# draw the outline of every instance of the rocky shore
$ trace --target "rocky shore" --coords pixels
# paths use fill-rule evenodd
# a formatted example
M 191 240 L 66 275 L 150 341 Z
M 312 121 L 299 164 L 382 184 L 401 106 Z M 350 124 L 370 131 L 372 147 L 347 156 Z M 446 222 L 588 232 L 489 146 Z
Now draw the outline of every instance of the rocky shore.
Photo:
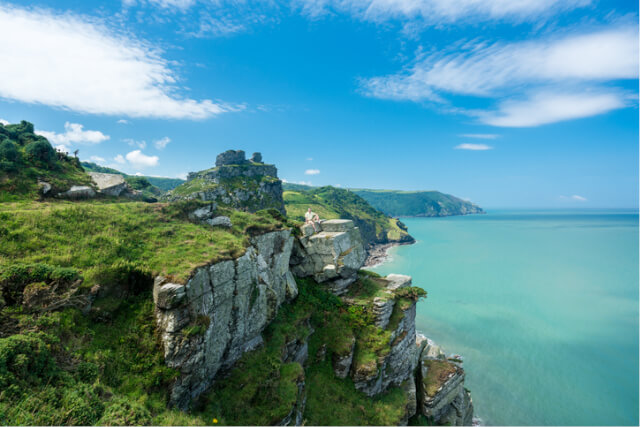
M 388 256 L 388 250 L 393 247 L 397 246 L 410 245 L 415 243 L 415 241 L 408 242 L 395 242 L 379 244 L 375 244 L 371 246 L 368 250 L 368 254 L 363 267 L 375 267 L 382 264 L 387 260 Z

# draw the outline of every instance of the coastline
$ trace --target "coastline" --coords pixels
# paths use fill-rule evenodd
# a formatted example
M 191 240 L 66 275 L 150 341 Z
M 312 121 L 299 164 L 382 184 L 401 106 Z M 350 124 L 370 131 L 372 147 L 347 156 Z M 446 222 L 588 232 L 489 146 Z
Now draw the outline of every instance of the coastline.
M 388 257 L 388 250 L 393 247 L 397 246 L 410 245 L 417 242 L 413 239 L 412 241 L 402 242 L 393 242 L 389 243 L 375 244 L 370 247 L 367 252 L 368 254 L 363 267 L 376 267 L 382 264 L 387 261 Z

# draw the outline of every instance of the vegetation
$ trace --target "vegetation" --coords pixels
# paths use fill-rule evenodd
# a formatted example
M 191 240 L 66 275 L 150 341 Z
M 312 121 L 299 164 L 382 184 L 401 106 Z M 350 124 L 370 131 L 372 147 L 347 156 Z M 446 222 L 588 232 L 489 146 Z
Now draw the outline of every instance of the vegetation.
M 83 170 L 78 159 L 61 152 L 56 152 L 48 141 L 42 136 L 34 134 L 34 125 L 23 120 L 20 124 L 0 125 L 0 202 L 39 198 L 38 180 L 47 181 L 52 187 L 51 193 L 68 190 L 72 185 L 92 185 L 91 179 Z
M 446 381 L 450 375 L 457 373 L 459 368 L 454 364 L 445 360 L 427 360 L 422 361 L 427 365 L 427 373 L 426 377 L 422 379 L 424 390 L 428 396 L 435 396 L 438 390 Z
M 165 275 L 178 282 L 186 280 L 190 272 L 198 265 L 239 257 L 249 244 L 249 232 L 274 230 L 283 227 L 283 221 L 276 218 L 272 212 L 262 211 L 253 214 L 220 208 L 218 214 L 230 216 L 233 226 L 230 230 L 189 222 L 187 214 L 205 203 L 196 201 L 152 205 L 140 202 L 94 201 L 88 202 L 21 202 L 0 204 L 0 270 L 16 263 L 43 263 L 58 267 L 71 267 L 81 271 L 87 286 L 120 280 L 136 271 Z
M 482 209 L 472 203 L 447 194 L 436 191 L 406 191 L 384 190 L 352 189 L 351 191 L 360 196 L 377 209 L 388 215 L 395 217 L 410 216 L 424 216 L 428 217 L 439 216 L 457 215 L 469 213 L 482 213 Z
M 397 219 L 389 217 L 371 206 L 365 199 L 348 190 L 327 186 L 301 191 L 286 190 L 283 195 L 288 216 L 297 220 L 304 220 L 304 214 L 309 207 L 323 219 L 347 218 L 352 219 L 359 228 L 366 244 L 397 242 L 410 242 L 414 239 L 408 234 L 406 226 Z

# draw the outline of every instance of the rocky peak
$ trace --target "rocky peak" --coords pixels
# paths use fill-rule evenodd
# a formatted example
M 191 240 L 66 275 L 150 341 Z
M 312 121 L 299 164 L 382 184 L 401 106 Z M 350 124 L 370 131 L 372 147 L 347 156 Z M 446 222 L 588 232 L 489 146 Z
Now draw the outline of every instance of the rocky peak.
M 224 152 L 219 154 L 216 158 L 216 167 L 227 165 L 239 165 L 247 163 L 247 161 L 245 158 L 245 152 L 242 150 L 228 150 Z

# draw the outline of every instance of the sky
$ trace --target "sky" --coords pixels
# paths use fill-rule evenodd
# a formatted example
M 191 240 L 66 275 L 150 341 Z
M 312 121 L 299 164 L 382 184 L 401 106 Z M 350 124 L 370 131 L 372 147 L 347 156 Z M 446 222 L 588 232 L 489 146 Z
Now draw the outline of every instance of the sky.
M 79 158 L 134 174 L 175 177 L 214 166 L 216 154 L 231 148 L 262 153 L 265 162 L 277 165 L 280 178 L 290 182 L 358 188 L 441 191 L 472 201 L 486 208 L 638 208 L 638 2 L 626 0 L 288 0 L 151 0 L 91 1 L 79 0 L 0 2 L 0 121 L 12 123 L 27 120 L 58 149 L 79 152 Z

